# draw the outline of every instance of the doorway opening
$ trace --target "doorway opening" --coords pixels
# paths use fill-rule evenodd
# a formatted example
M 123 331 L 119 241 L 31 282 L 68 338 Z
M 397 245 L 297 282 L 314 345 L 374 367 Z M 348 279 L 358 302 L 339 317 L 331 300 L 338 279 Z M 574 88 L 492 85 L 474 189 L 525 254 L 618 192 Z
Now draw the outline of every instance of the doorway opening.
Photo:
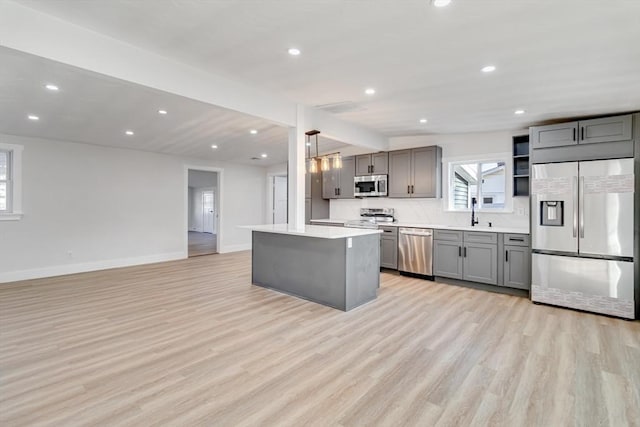
M 219 187 L 218 172 L 194 170 L 188 169 L 188 195 L 187 199 L 188 207 L 188 256 L 191 257 L 218 253 L 218 222 L 219 217 L 218 204 Z

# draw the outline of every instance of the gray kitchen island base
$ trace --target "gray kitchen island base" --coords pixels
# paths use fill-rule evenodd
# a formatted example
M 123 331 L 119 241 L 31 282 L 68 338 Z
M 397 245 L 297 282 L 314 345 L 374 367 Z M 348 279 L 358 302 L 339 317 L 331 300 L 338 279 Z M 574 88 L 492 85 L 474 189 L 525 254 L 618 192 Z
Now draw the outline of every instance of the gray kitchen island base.
M 376 298 L 380 279 L 379 253 L 380 239 L 379 234 L 372 234 L 332 239 L 286 234 L 252 231 L 252 280 L 253 284 L 288 294 L 345 311 L 355 308 Z

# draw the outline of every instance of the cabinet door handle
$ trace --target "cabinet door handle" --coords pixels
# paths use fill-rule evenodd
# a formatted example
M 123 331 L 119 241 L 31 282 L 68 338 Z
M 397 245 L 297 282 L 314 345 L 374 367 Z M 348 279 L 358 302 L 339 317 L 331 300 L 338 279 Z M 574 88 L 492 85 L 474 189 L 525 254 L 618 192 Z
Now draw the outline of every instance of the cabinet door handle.
M 374 165 L 371 165 L 371 173 L 374 173 Z
M 410 194 L 411 192 L 411 187 L 409 184 L 407 187 L 407 193 Z
M 459 249 L 458 253 L 459 251 L 458 256 L 461 257 L 462 255 L 462 247 L 460 246 L 457 248 Z
M 576 130 L 577 129 L 573 128 L 573 133 L 572 140 L 575 141 L 576 139 Z
M 464 247 L 463 255 L 466 259 L 467 253 L 467 247 Z
M 337 188 L 334 188 L 334 195 L 337 196 L 338 195 L 337 190 Z
M 337 194 L 339 197 L 341 193 L 341 189 L 339 187 L 337 190 Z
M 414 191 L 414 185 L 411 185 L 411 192 L 413 195 Z
M 581 136 L 580 138 L 583 142 L 584 140 L 584 127 L 581 127 Z
M 505 250 L 505 262 L 508 262 L 508 250 Z

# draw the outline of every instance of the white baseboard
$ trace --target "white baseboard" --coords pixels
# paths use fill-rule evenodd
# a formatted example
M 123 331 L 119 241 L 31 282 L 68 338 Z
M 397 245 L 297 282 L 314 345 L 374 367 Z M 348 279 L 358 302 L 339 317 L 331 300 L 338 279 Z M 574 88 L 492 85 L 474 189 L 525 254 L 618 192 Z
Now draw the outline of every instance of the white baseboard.
M 0 283 L 5 283 L 26 280 L 58 276 L 86 272 L 131 266 L 163 262 L 182 259 L 186 259 L 186 254 L 183 251 L 130 258 L 116 259 L 84 263 L 60 265 L 41 268 L 0 273 Z
M 242 251 L 251 250 L 253 244 L 249 243 L 245 244 L 233 245 L 225 246 L 220 249 L 220 253 L 228 253 Z

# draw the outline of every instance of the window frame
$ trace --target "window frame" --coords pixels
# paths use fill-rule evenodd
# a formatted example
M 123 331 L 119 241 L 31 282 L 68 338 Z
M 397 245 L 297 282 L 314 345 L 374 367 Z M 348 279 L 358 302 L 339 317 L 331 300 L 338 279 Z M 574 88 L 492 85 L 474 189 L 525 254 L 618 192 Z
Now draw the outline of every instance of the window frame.
M 483 163 L 504 163 L 505 167 L 505 173 L 504 177 L 505 183 L 505 189 L 504 206 L 496 208 L 492 207 L 484 207 L 482 203 L 477 203 L 475 212 L 498 213 L 513 213 L 512 179 L 508 179 L 512 176 L 512 162 L 511 153 L 495 153 L 490 155 L 479 155 L 442 159 L 444 165 L 446 165 L 446 192 L 443 198 L 444 210 L 448 212 L 471 212 L 471 208 L 459 208 L 455 207 L 455 166 L 462 164 L 470 164 L 475 163 L 479 165 Z M 482 185 L 479 185 L 475 196 L 479 202 L 483 200 Z
M 8 153 L 8 158 L 7 179 L 2 181 L 7 183 L 7 210 L 0 210 L 0 221 L 9 220 L 19 220 L 23 217 L 22 206 L 22 157 L 23 145 L 8 144 L 0 142 L 0 150 L 4 153 Z

